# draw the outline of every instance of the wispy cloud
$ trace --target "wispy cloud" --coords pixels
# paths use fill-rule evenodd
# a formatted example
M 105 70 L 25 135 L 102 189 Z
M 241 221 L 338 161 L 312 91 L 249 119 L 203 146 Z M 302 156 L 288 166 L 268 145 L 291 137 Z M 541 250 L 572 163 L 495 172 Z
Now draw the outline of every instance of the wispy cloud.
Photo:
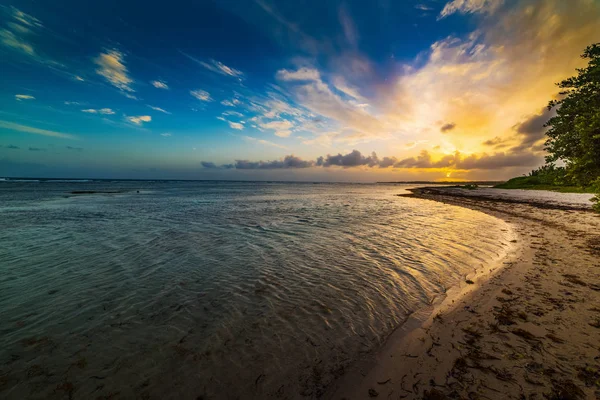
M 433 10 L 433 8 L 427 5 L 423 4 L 419 4 L 415 5 L 415 8 L 419 10 L 425 11 L 429 11 Z
M 128 121 L 137 125 L 141 125 L 144 123 L 149 122 L 152 120 L 151 116 L 146 116 L 134 116 L 126 117 L 126 118 Z
M 40 135 L 53 137 L 65 139 L 77 139 L 77 137 L 73 135 L 65 133 L 47 130 L 37 128 L 24 125 L 18 124 L 12 122 L 0 120 L 0 128 L 8 129 L 10 130 Z
M 230 107 L 234 107 L 241 104 L 241 102 L 239 99 L 235 98 L 231 99 L 233 100 L 222 100 L 220 103 L 225 106 Z
M 0 32 L 0 40 L 3 45 L 19 51 L 21 51 L 31 56 L 35 56 L 35 51 L 32 45 L 9 30 L 3 28 Z
M 133 80 L 129 75 L 128 70 L 125 64 L 124 54 L 118 50 L 113 49 L 111 50 L 107 50 L 101 53 L 94 59 L 94 63 L 99 67 L 95 71 L 109 82 L 109 83 L 130 96 L 135 97 L 129 93 L 136 91 L 130 86 L 133 84 Z
M 283 81 L 319 81 L 321 78 L 320 74 L 318 70 L 312 68 L 302 67 L 295 71 L 291 71 L 286 69 L 282 69 L 276 72 L 276 79 Z
M 209 92 L 199 89 L 195 90 L 190 91 L 190 95 L 201 101 L 208 102 L 213 101 L 211 97 Z
M 85 109 L 81 110 L 82 112 L 87 113 L 93 114 L 112 115 L 116 112 L 109 108 L 103 108 L 101 109 Z
M 150 105 L 146 105 L 150 108 L 156 111 L 161 112 L 167 114 L 172 114 L 172 113 L 165 110 L 159 107 L 152 106 Z
M 447 3 L 442 10 L 438 18 L 441 19 L 446 17 L 455 13 L 467 14 L 468 13 L 490 13 L 496 11 L 502 4 L 505 0 L 454 0 Z
M 17 101 L 28 100 L 35 100 L 35 97 L 30 95 L 18 94 L 17 95 L 16 93 L 15 98 Z
M 243 124 L 230 121 L 227 121 L 230 127 L 230 128 L 238 130 L 242 130 L 244 129 L 244 125 Z
M 170 137 L 174 136 L 172 134 L 167 132 L 168 133 L 161 133 L 160 135 L 164 137 Z
M 154 87 L 159 89 L 168 90 L 169 88 L 169 87 L 166 82 L 159 80 L 155 80 L 150 82 Z
M 67 150 L 76 151 L 80 152 L 84 150 L 84 149 L 80 147 L 66 146 L 66 148 Z
M 288 148 L 287 147 L 267 140 L 261 139 L 256 138 L 248 136 L 242 136 L 242 139 L 248 142 L 258 143 L 267 146 L 279 148 L 284 149 Z
M 294 124 L 288 120 L 276 120 L 278 121 L 273 121 L 265 123 L 260 123 L 258 124 L 261 128 L 266 129 L 273 130 L 276 136 L 283 137 L 288 137 L 292 134 L 291 130 L 294 126 Z
M 183 52 L 181 52 L 184 56 L 200 65 L 206 69 L 210 71 L 221 75 L 233 77 L 237 78 L 241 80 L 244 76 L 243 72 L 234 68 L 228 66 L 219 61 L 212 59 L 207 60 L 209 61 L 202 61 L 194 57 Z
M 45 151 L 47 150 L 43 148 L 29 147 L 28 150 L 31 151 Z

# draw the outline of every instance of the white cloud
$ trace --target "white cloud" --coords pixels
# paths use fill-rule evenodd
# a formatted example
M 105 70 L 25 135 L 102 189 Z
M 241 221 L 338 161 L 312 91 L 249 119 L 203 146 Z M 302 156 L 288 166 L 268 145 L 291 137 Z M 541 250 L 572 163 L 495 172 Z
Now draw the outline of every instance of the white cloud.
M 349 85 L 343 77 L 338 76 L 333 79 L 333 85 L 336 89 L 353 98 L 361 101 L 364 99 L 360 94 L 358 88 L 352 87 L 354 86 Z
M 143 125 L 141 124 L 145 122 L 149 122 L 152 120 L 151 116 L 130 116 L 132 117 L 127 117 L 127 120 L 137 125 Z
M 74 79 L 78 81 L 82 81 L 83 83 L 84 79 L 83 78 L 77 75 L 73 77 L 75 78 Z
M 129 77 L 127 68 L 124 62 L 124 56 L 119 50 L 114 49 L 112 50 L 108 50 L 100 54 L 94 61 L 98 68 L 96 71 L 99 75 L 103 76 L 108 82 L 123 92 L 135 92 L 135 90 L 130 87 L 133 82 L 133 79 Z M 136 96 L 128 95 L 134 98 Z
M 54 131 L 46 130 L 28 126 L 0 120 L 0 128 L 3 128 L 11 130 L 16 131 L 47 136 L 66 139 L 77 139 L 77 137 L 73 135 Z
M 441 19 L 446 17 L 455 13 L 465 14 L 470 13 L 490 13 L 495 11 L 502 4 L 504 0 L 454 0 L 447 3 L 442 10 L 438 18 Z
M 303 67 L 295 71 L 284 69 L 277 71 L 276 76 L 277 79 L 283 81 L 320 81 L 320 74 L 318 70 L 310 68 Z
M 11 10 L 13 18 L 22 24 L 34 28 L 40 28 L 44 25 L 36 18 L 19 10 L 13 6 L 11 6 Z
M 150 105 L 146 105 L 150 108 L 156 111 L 161 112 L 167 114 L 171 114 L 171 112 L 169 112 L 159 107 L 152 106 Z
M 86 109 L 81 111 L 87 113 L 99 114 L 108 115 L 112 115 L 116 113 L 111 109 L 109 108 L 105 108 L 101 109 Z
M 82 112 L 87 113 L 93 114 L 112 115 L 116 113 L 111 109 L 109 108 L 103 108 L 101 109 L 87 109 L 81 110 Z
M 160 136 L 166 137 L 170 137 L 173 135 L 170 133 L 163 133 L 159 135 L 162 135 Z
M 241 117 L 245 116 L 241 113 L 236 111 L 226 111 L 221 114 L 227 116 L 233 116 Z
M 243 124 L 230 121 L 227 121 L 229 125 L 232 129 L 241 130 L 245 129 Z
M 6 29 L 2 29 L 0 32 L 0 40 L 2 44 L 6 46 L 23 52 L 31 56 L 35 56 L 35 52 L 31 44 L 30 44 L 10 31 Z
M 248 136 L 242 136 L 242 139 L 249 142 L 253 142 L 272 147 L 275 147 L 283 149 L 287 149 L 287 147 L 273 142 Z
M 15 98 L 17 101 L 28 100 L 34 100 L 35 98 L 36 97 L 29 95 L 17 94 L 16 93 Z
M 80 105 L 83 103 L 72 101 L 65 101 L 64 104 L 67 105 Z
M 239 99 L 235 98 L 231 100 L 225 100 L 221 101 L 221 104 L 225 106 L 232 107 L 234 107 L 241 104 L 241 102 Z
M 294 126 L 293 123 L 287 120 L 283 120 L 279 121 L 273 121 L 266 123 L 258 123 L 261 128 L 273 130 L 275 131 L 275 135 L 281 137 L 289 137 L 291 134 L 291 130 Z
M 166 82 L 159 80 L 155 80 L 150 82 L 155 88 L 167 90 L 169 89 L 169 87 Z
M 198 89 L 196 90 L 190 91 L 190 95 L 191 95 L 197 99 L 203 101 L 208 102 L 212 101 L 212 98 L 211 98 L 209 93 L 208 92 L 203 90 Z
M 221 62 L 211 59 L 207 62 L 201 61 L 192 56 L 185 53 L 181 52 L 184 56 L 195 62 L 208 70 L 222 75 L 229 76 L 237 78 L 241 80 L 243 77 L 243 72 L 231 67 L 229 67 Z

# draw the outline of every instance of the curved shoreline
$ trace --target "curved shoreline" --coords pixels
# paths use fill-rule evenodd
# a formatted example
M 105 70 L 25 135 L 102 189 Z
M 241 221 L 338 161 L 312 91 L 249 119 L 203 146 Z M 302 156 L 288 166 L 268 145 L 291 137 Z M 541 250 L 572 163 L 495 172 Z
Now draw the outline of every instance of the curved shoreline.
M 467 398 L 474 395 L 495 399 L 572 394 L 574 399 L 595 398 L 600 392 L 600 351 L 600 309 L 591 305 L 600 303 L 600 217 L 583 210 L 560 206 L 553 206 L 456 195 L 441 188 L 414 189 L 409 196 L 474 209 L 497 217 L 513 225 L 518 234 L 516 247 L 500 261 L 506 268 L 494 268 L 492 273 L 477 278 L 478 287 L 449 296 L 439 305 L 419 312 L 394 332 L 374 357 L 356 365 L 331 387 L 326 397 L 333 399 L 351 399 L 388 398 L 419 399 Z

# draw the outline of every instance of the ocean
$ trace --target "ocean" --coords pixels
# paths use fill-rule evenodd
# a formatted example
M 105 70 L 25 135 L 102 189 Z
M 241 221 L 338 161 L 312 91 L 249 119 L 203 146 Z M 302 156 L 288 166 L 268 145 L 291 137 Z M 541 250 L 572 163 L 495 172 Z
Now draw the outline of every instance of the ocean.
M 66 181 L 6 180 L 0 182 L 0 399 L 86 398 L 177 399 L 317 398 L 354 362 L 377 350 L 389 335 L 415 311 L 443 298 L 448 288 L 464 280 L 465 275 L 498 259 L 508 249 L 510 226 L 495 218 L 472 210 L 419 199 L 399 197 L 410 185 L 252 182 L 120 181 Z

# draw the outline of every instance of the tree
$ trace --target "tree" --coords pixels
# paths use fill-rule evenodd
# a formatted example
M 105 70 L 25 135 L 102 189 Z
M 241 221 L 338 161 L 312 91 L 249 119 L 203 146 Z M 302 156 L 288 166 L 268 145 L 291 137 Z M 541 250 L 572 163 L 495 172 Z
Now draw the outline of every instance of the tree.
M 550 155 L 545 159 L 549 164 L 560 160 L 564 162 L 566 167 L 567 178 L 579 185 L 587 186 L 600 176 L 600 42 L 587 47 L 583 53 L 582 58 L 589 60 L 588 67 L 577 70 L 577 76 L 566 79 L 557 84 L 561 89 L 561 99 L 550 101 L 548 109 L 557 108 L 557 115 L 549 120 L 546 125 L 549 129 L 547 133 L 546 149 Z

